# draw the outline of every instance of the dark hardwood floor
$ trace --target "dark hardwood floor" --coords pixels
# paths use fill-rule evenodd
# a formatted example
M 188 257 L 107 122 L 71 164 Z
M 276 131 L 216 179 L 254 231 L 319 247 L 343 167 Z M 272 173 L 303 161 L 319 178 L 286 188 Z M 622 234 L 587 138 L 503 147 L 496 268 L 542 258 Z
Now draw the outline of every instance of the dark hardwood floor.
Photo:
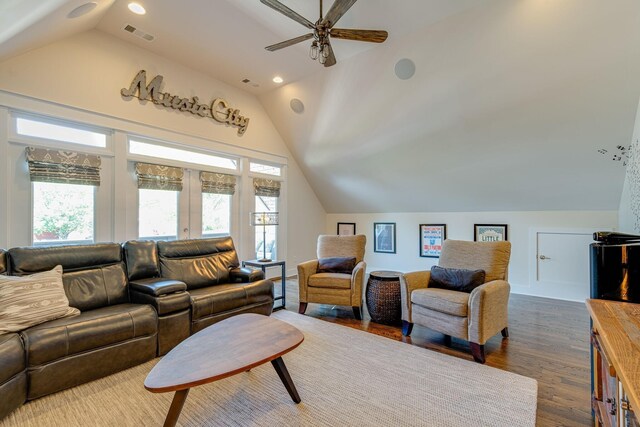
M 499 333 L 486 343 L 486 365 L 536 379 L 538 384 L 537 426 L 585 426 L 591 424 L 590 401 L 589 318 L 585 304 L 512 294 L 509 306 L 509 338 L 503 340 Z M 402 337 L 400 326 L 386 326 L 372 322 L 365 308 L 362 322 L 355 320 L 350 307 L 334 307 L 330 305 L 309 304 L 305 314 L 327 321 L 362 330 L 389 338 L 472 361 L 468 343 L 454 338 L 451 347 L 445 346 L 443 335 L 418 325 L 414 327 L 410 337 Z M 287 310 L 298 312 L 298 286 L 296 278 L 287 278 Z

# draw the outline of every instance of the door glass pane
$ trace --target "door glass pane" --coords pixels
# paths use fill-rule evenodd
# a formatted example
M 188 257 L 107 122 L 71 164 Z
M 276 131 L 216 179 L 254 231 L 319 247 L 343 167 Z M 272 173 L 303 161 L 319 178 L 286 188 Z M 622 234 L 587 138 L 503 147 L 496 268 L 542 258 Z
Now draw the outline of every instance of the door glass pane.
M 256 257 L 259 259 L 265 258 L 274 260 L 277 259 L 277 234 L 276 230 L 277 226 L 268 226 L 264 227 L 260 226 L 255 226 Z M 278 197 L 255 196 L 255 212 L 277 212 Z M 266 233 L 266 238 L 263 239 L 264 235 L 263 232 Z
M 230 234 L 231 199 L 232 195 L 220 194 L 202 193 L 202 236 L 217 234 Z
M 143 239 L 164 240 L 173 240 L 177 238 L 178 198 L 178 192 L 174 191 L 143 189 L 139 189 L 139 238 Z
M 41 182 L 33 182 L 33 244 L 78 243 L 91 243 L 94 239 L 94 186 L 82 185 Z

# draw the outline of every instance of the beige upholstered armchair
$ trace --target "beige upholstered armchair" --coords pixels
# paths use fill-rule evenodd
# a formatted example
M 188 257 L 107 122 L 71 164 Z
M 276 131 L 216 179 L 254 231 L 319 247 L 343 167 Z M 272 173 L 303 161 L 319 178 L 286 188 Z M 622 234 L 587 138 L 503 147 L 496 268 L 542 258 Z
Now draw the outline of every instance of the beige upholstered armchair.
M 443 245 L 442 253 L 439 262 L 440 267 L 472 270 L 481 269 L 486 272 L 485 283 L 475 288 L 469 293 L 437 288 L 429 288 L 430 271 L 421 271 L 408 273 L 401 275 L 401 297 L 402 305 L 403 335 L 409 336 L 415 323 L 445 334 L 445 341 L 448 345 L 452 336 L 469 341 L 474 360 L 480 363 L 485 363 L 484 345 L 489 338 L 501 331 L 504 338 L 508 337 L 508 302 L 510 290 L 507 275 L 511 246 L 510 242 L 478 242 L 446 240 Z
M 317 248 L 317 259 L 304 262 L 298 265 L 299 297 L 299 313 L 304 314 L 309 303 L 315 303 L 348 306 L 352 306 L 355 318 L 361 321 L 362 293 L 366 264 L 363 260 L 365 252 L 366 236 L 362 235 L 348 236 L 322 235 L 318 237 Z M 331 257 L 355 257 L 357 263 L 351 274 L 339 273 L 317 273 L 318 265 L 318 259 Z

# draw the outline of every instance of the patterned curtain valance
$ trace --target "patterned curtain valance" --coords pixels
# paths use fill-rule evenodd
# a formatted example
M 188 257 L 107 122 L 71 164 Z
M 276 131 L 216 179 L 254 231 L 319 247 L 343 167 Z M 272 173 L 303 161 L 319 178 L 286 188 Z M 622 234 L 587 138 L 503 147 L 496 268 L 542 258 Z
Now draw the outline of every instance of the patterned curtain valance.
M 253 183 L 254 185 L 255 195 L 258 196 L 279 197 L 280 193 L 280 189 L 281 183 L 278 181 L 270 179 L 258 178 L 254 178 Z
M 48 182 L 87 185 L 96 186 L 100 186 L 100 176 L 101 160 L 100 156 L 80 153 L 70 151 L 54 150 L 31 147 L 27 147 L 25 151 L 29 169 L 31 182 Z
M 138 182 L 138 189 L 153 189 L 158 190 L 181 191 L 183 187 L 182 181 L 184 174 L 183 168 L 138 162 L 135 165 Z
M 202 193 L 226 194 L 231 195 L 235 194 L 236 177 L 232 175 L 202 171 L 200 173 L 200 179 L 202 186 Z

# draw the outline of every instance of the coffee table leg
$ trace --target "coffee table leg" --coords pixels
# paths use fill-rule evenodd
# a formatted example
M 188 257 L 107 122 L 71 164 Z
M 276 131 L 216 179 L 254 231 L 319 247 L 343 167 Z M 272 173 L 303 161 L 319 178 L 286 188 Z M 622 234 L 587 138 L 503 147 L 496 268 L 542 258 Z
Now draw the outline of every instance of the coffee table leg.
M 293 401 L 296 403 L 300 403 L 301 399 L 291 378 L 286 367 L 282 358 L 278 356 L 278 358 L 271 361 L 271 362 L 279 377 L 283 383 Z
M 190 389 L 176 391 L 170 407 L 169 411 L 165 420 L 164 427 L 174 427 L 176 424 Z

